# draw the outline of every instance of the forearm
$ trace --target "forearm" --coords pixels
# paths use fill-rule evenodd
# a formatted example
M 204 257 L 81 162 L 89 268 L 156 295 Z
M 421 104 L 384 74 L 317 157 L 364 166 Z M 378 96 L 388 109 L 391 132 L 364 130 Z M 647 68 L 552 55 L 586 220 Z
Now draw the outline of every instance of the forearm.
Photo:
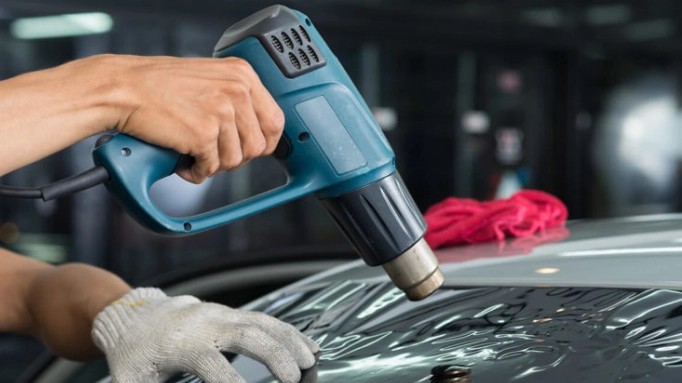
M 79 360 L 92 358 L 101 355 L 92 341 L 91 332 L 93 322 L 97 314 L 109 304 L 130 291 L 130 287 L 118 277 L 104 270 L 82 264 L 69 264 L 43 271 L 34 280 L 29 295 L 30 312 L 36 327 L 37 335 L 57 354 L 66 358 Z
M 93 343 L 90 334 L 95 316 L 107 305 L 130 291 L 130 287 L 118 277 L 102 269 L 82 264 L 71 264 L 55 267 L 0 249 L 0 294 L 5 298 L 0 316 L 0 330 L 31 334 L 43 340 L 50 349 L 60 356 L 78 360 L 89 359 L 100 355 L 99 351 Z
M 178 174 L 190 182 L 199 183 L 220 171 L 234 169 L 253 158 L 272 154 L 281 136 L 284 124 L 284 115 L 247 61 L 235 58 L 186 58 L 113 55 L 97 55 L 45 70 L 26 74 L 0 82 L 0 176 L 58 151 L 89 136 L 111 129 L 128 134 L 149 143 L 172 149 L 179 153 L 192 156 L 195 160 L 191 167 L 179 170 Z
M 65 148 L 85 138 L 115 126 L 117 122 L 115 75 L 103 70 L 85 70 L 81 67 L 86 63 L 82 61 L 76 61 L 53 68 L 29 73 L 0 82 L 0 135 L 2 142 L 0 153 L 0 176 Z M 89 65 L 97 64 L 102 58 L 89 59 Z

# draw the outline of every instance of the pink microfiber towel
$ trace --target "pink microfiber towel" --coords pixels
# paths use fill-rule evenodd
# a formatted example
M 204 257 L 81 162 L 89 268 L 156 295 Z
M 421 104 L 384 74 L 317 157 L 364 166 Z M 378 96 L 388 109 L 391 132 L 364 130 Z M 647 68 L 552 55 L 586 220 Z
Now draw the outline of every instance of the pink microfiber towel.
M 545 229 L 563 226 L 568 214 L 566 206 L 557 198 L 545 192 L 534 190 L 521 190 L 509 198 L 483 202 L 471 199 L 463 199 L 450 197 L 434 205 L 427 210 L 424 216 L 428 226 L 425 236 L 427 243 L 434 249 L 445 246 L 495 241 L 501 241 L 507 238 L 521 238 L 543 233 Z

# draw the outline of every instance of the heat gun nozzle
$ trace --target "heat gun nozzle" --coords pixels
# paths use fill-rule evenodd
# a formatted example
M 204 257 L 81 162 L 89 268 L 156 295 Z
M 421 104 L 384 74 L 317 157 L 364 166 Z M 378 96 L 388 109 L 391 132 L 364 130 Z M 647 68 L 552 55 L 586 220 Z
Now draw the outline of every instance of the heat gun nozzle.
M 424 299 L 440 287 L 444 281 L 444 277 L 439 267 L 438 262 L 431 249 L 423 238 L 402 254 L 387 263 L 383 264 L 383 268 L 397 287 L 404 291 L 409 300 L 415 301 Z

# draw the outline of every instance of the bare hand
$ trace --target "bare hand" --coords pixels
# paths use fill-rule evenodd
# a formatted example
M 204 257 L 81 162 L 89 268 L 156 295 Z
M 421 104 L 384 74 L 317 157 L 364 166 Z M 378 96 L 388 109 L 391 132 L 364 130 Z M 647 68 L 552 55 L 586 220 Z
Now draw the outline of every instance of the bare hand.
M 109 74 L 116 77 L 115 81 L 120 103 L 116 129 L 147 142 L 170 148 L 193 157 L 195 161 L 191 168 L 180 170 L 180 176 L 191 182 L 199 183 L 220 171 L 233 169 L 256 157 L 271 154 L 279 141 L 284 125 L 284 115 L 251 66 L 244 60 L 237 58 L 188 58 L 124 56 L 102 55 L 90 60 L 100 60 L 101 65 L 109 66 Z

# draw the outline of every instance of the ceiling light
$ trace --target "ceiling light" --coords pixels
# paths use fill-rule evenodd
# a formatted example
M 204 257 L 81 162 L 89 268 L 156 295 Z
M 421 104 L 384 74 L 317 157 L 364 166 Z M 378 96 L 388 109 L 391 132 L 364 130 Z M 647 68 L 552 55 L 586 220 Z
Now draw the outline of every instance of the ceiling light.
M 673 36 L 676 29 L 675 23 L 669 19 L 659 19 L 655 20 L 645 21 L 630 24 L 624 27 L 624 35 L 632 41 L 647 41 L 666 38 Z
M 543 27 L 559 27 L 563 24 L 564 20 L 564 16 L 559 8 L 540 8 L 536 9 L 531 9 L 525 10 L 521 12 L 521 17 L 530 23 Z
M 611 25 L 629 22 L 632 16 L 630 7 L 626 5 L 616 4 L 612 4 L 610 5 L 599 5 L 588 7 L 585 15 L 587 22 L 593 25 L 603 26 L 604 25 Z
M 21 18 L 14 21 L 10 24 L 10 32 L 15 38 L 22 39 L 37 39 L 78 36 L 105 33 L 110 31 L 113 26 L 113 20 L 107 13 L 81 13 L 79 14 L 69 14 L 39 17 Z

